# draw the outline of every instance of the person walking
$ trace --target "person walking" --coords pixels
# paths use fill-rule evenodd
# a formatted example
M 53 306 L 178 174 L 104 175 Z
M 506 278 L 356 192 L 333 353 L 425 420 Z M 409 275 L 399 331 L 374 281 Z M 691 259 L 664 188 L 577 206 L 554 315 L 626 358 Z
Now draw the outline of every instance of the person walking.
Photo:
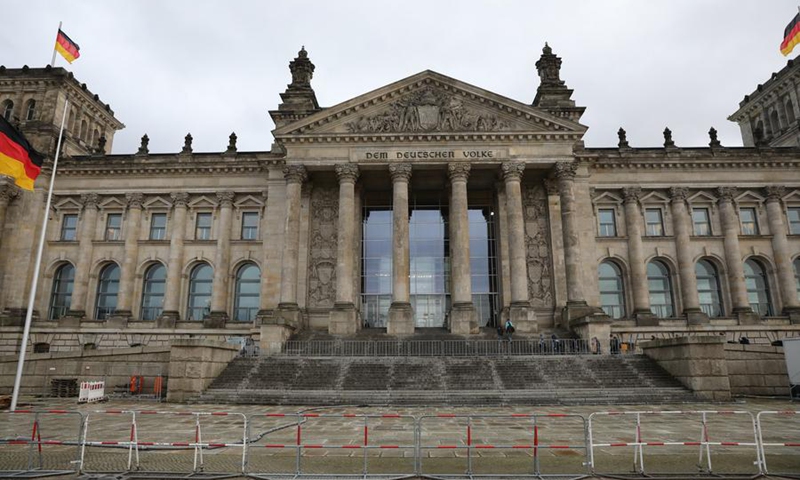
M 513 340 L 513 333 L 515 332 L 515 328 L 512 323 L 510 319 L 506 321 L 505 326 L 505 331 L 506 337 L 510 344 Z

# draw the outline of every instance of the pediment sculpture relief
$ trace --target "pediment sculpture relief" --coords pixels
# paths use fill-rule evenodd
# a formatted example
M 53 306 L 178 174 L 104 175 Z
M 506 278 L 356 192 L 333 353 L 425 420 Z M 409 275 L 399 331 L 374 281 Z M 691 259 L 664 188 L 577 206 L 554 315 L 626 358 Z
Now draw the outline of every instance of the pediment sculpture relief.
M 361 116 L 356 121 L 345 123 L 349 133 L 390 133 L 447 131 L 498 131 L 508 129 L 509 125 L 495 115 L 476 110 L 465 104 L 459 96 L 443 92 L 427 87 L 390 104 L 387 112 L 369 116 Z

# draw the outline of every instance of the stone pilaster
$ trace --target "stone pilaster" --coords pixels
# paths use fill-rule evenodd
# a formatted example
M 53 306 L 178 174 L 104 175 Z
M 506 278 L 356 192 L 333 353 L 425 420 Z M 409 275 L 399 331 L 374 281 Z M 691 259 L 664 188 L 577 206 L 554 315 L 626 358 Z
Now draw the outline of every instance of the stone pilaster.
M 0 246 L 2 243 L 7 209 L 12 200 L 18 195 L 18 189 L 12 183 L 4 182 L 0 184 Z
M 535 315 L 530 303 L 528 286 L 527 255 L 525 240 L 525 227 L 522 202 L 521 181 L 525 167 L 525 162 L 509 161 L 503 163 L 501 167 L 506 196 L 506 212 L 508 223 L 508 236 L 510 267 L 511 291 L 511 302 L 509 312 L 510 318 L 517 328 L 527 332 L 534 332 L 538 329 L 535 325 Z
M 780 186 L 771 186 L 766 188 L 767 199 L 766 206 L 770 231 L 772 236 L 773 259 L 776 266 L 780 293 L 783 309 L 783 314 L 789 316 L 793 323 L 800 323 L 800 303 L 797 298 L 796 283 L 792 264 L 791 251 L 788 244 L 786 228 L 783 218 L 784 214 L 782 199 L 786 189 Z
M 96 229 L 98 213 L 98 195 L 93 193 L 80 195 L 83 208 L 79 241 L 79 255 L 76 267 L 70 309 L 65 317 L 59 320 L 60 326 L 77 326 L 78 322 L 86 316 L 86 304 L 88 292 L 88 284 L 93 252 L 93 239 Z
M 628 253 L 631 275 L 631 287 L 634 302 L 632 315 L 640 326 L 650 326 L 658 324 L 658 319 L 651 312 L 646 268 L 642 240 L 642 217 L 640 205 L 641 189 L 637 187 L 623 188 L 625 218 L 627 231 Z
M 740 323 L 744 324 L 758 322 L 759 316 L 750 308 L 744 277 L 742 257 L 739 246 L 739 239 L 740 227 L 737 214 L 734 206 L 733 199 L 736 193 L 736 189 L 731 187 L 721 187 L 716 190 L 720 199 L 718 203 L 724 237 L 723 241 L 728 280 L 733 307 L 733 315 L 737 317 Z
M 219 225 L 215 258 L 215 264 L 210 314 L 208 318 L 204 320 L 204 326 L 212 328 L 222 328 L 229 319 L 227 306 L 230 260 L 230 246 L 232 223 L 232 210 L 235 193 L 231 191 L 223 191 L 216 194 L 219 206 Z
M 279 315 L 282 323 L 296 329 L 301 327 L 302 321 L 302 314 L 299 309 L 297 301 L 297 277 L 298 273 L 301 202 L 302 186 L 308 176 L 305 167 L 298 165 L 290 165 L 284 168 L 284 174 L 286 181 L 286 200 L 285 227 L 281 283 L 281 290 L 279 307 Z
M 691 237 L 690 216 L 686 204 L 688 189 L 681 187 L 672 187 L 669 191 L 671 199 L 671 207 L 674 230 L 683 308 L 683 313 L 689 324 L 700 324 L 708 322 L 708 316 L 700 310 L 694 261 L 692 257 L 690 235 Z
M 157 322 L 158 328 L 172 328 L 180 318 L 179 308 L 180 304 L 181 280 L 184 258 L 184 243 L 189 195 L 185 192 L 176 192 L 171 194 L 173 205 L 173 212 L 171 222 L 169 258 L 164 306 L 162 313 Z
M 468 203 L 467 184 L 470 171 L 470 163 L 450 163 L 448 168 L 451 190 L 449 228 L 450 226 L 451 258 L 451 289 L 452 306 L 449 318 L 450 332 L 464 335 L 477 331 L 477 315 L 472 301 L 471 280 Z
M 116 328 L 124 328 L 132 316 L 132 307 L 135 272 L 138 261 L 138 241 L 142 212 L 143 194 L 139 192 L 126 193 L 127 210 L 126 214 L 124 256 L 120 275 L 120 279 L 117 308 L 111 317 L 107 321 L 108 326 Z
M 337 241 L 336 292 L 334 307 L 330 314 L 329 321 L 329 333 L 334 334 L 353 334 L 360 329 L 354 299 L 354 276 L 355 254 L 354 248 L 356 236 L 355 185 L 359 175 L 358 165 L 348 163 L 335 165 L 335 170 L 339 180 L 339 204 Z
M 389 169 L 392 180 L 393 188 L 393 288 L 392 302 L 389 311 L 389 319 L 386 332 L 392 335 L 408 335 L 413 334 L 415 325 L 413 312 L 410 302 L 410 277 L 409 234 L 409 184 L 412 172 L 411 163 L 390 164 Z

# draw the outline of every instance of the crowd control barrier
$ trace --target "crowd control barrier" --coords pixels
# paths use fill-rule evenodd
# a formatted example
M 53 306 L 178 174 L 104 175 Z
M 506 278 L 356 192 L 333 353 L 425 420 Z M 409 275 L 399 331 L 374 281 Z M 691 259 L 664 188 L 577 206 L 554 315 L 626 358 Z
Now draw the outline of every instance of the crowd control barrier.
M 102 401 L 105 397 L 105 381 L 88 381 L 86 382 L 81 382 L 80 386 L 78 403 L 92 403 Z
M 418 417 L 418 460 L 417 471 L 422 474 L 437 474 L 444 463 L 455 467 L 450 471 L 460 471 L 467 475 L 532 475 L 538 477 L 542 475 L 573 474 L 580 472 L 588 473 L 587 466 L 588 445 L 586 441 L 586 418 L 576 414 L 540 414 L 517 413 L 502 415 L 442 414 Z M 580 452 L 571 463 L 562 462 L 550 464 L 542 461 L 543 453 L 549 450 L 568 450 Z M 487 457 L 476 453 L 489 450 L 503 451 L 508 460 L 500 463 L 487 461 Z M 433 430 L 438 431 L 457 432 L 453 438 L 442 438 L 440 434 L 434 436 L 426 433 Z M 464 452 L 460 457 L 456 454 L 447 461 L 442 460 L 441 451 Z M 436 456 L 436 465 L 430 468 L 426 467 L 428 455 Z
M 800 478 L 800 460 L 795 464 L 796 468 L 790 469 L 785 465 L 780 465 L 769 472 L 767 462 L 767 454 L 774 455 L 775 460 L 780 460 L 779 454 L 789 451 L 795 455 L 800 455 L 800 411 L 762 411 L 757 414 L 758 438 L 761 453 L 762 469 L 764 474 L 775 474 L 783 476 L 792 476 L 792 478 Z
M 752 449 L 754 456 L 752 464 L 757 469 L 756 473 L 762 473 L 761 463 L 761 453 L 759 447 L 756 420 L 752 413 L 747 411 L 609 411 L 592 413 L 589 417 L 588 439 L 589 445 L 589 465 L 593 474 L 598 470 L 595 455 L 595 448 L 633 447 L 633 471 L 640 475 L 664 473 L 677 473 L 674 469 L 687 458 L 680 451 L 686 447 L 694 447 L 698 449 L 697 462 L 689 472 L 696 474 L 698 470 L 708 474 L 717 473 L 712 468 L 712 447 L 738 448 L 739 447 Z M 668 471 L 660 472 L 645 469 L 645 448 L 652 449 L 674 447 L 669 451 L 665 451 L 664 455 L 669 455 Z M 717 434 L 724 436 L 729 419 L 737 416 L 741 417 L 748 427 L 752 427 L 752 439 L 733 439 L 717 440 Z M 613 440 L 598 442 L 599 419 L 615 419 L 610 432 L 607 425 L 602 437 L 616 436 Z M 712 442 L 709 426 L 712 417 L 720 421 Z M 692 439 L 679 438 L 682 433 L 695 429 L 697 436 Z M 618 420 L 627 417 L 628 422 Z M 628 435 L 623 433 L 628 427 Z M 643 419 L 647 421 L 645 426 Z
M 80 452 L 81 431 L 84 417 L 80 412 L 67 410 L 31 410 L 20 409 L 0 414 L 0 456 L 3 460 L 4 473 L 14 472 L 17 476 L 25 472 L 36 471 L 43 476 L 47 474 L 54 475 L 73 473 L 80 470 L 78 463 Z

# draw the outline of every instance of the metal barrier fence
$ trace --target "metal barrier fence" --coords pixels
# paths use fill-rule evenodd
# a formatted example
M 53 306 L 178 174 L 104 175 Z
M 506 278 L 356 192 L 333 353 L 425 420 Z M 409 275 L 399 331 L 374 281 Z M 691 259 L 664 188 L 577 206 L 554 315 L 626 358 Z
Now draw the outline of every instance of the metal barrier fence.
M 755 414 L 745 411 L 600 411 L 587 416 L 565 413 L 447 414 L 417 416 L 397 414 L 192 412 L 107 409 L 80 412 L 67 410 L 17 410 L 0 417 L 0 476 L 39 476 L 70 473 L 113 473 L 134 471 L 188 475 L 215 473 L 263 478 L 330 475 L 334 465 L 338 475 L 396 477 L 419 475 L 441 477 L 498 475 L 528 477 L 557 476 L 582 477 L 591 474 L 631 474 L 630 469 L 621 469 L 616 449 L 631 448 L 634 474 L 644 477 L 662 474 L 676 475 L 767 474 L 767 458 L 772 473 L 797 478 L 800 467 L 800 411 L 765 411 Z M 676 470 L 691 465 L 691 473 Z
M 761 452 L 759 448 L 756 420 L 752 413 L 747 411 L 608 411 L 592 413 L 589 417 L 588 439 L 589 447 L 589 465 L 592 472 L 598 471 L 594 453 L 596 448 L 633 447 L 633 472 L 642 475 L 658 473 L 675 473 L 674 471 L 664 472 L 647 471 L 645 467 L 645 447 L 665 449 L 665 455 L 669 455 L 670 468 L 674 468 L 677 463 L 689 460 L 684 452 L 686 447 L 698 447 L 697 462 L 691 472 L 695 474 L 699 471 L 707 474 L 716 473 L 712 468 L 711 447 L 724 447 L 728 449 L 736 447 L 752 448 L 754 455 L 752 463 L 757 469 L 756 473 L 761 473 Z M 710 433 L 710 419 L 714 416 L 723 420 L 719 430 L 730 431 L 729 418 L 734 416 L 743 416 L 745 424 L 748 428 L 752 428 L 752 439 L 727 438 L 723 440 L 716 440 L 712 441 Z M 614 419 L 614 429 L 605 434 L 615 437 L 611 440 L 597 442 L 596 426 L 599 418 Z M 656 418 L 660 422 L 648 431 L 644 431 L 642 421 L 643 417 L 649 420 Z M 681 434 L 694 428 L 697 435 L 695 438 L 681 438 Z M 619 420 L 625 417 L 632 421 L 626 422 Z M 626 435 L 624 426 L 629 428 Z M 666 417 L 670 420 L 660 421 Z M 738 464 L 736 468 L 744 468 Z

